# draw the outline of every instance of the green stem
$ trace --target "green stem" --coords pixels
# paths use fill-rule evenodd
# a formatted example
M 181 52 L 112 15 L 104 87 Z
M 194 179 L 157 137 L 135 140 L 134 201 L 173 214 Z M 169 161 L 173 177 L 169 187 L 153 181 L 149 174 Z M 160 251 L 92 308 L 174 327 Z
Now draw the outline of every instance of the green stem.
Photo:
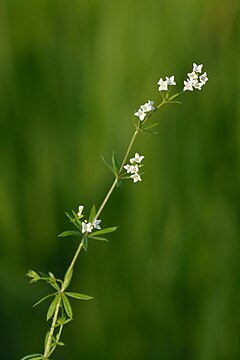
M 61 305 L 61 297 L 60 297 L 57 303 L 52 322 L 48 337 L 47 343 L 45 348 L 44 355 L 43 359 L 48 359 L 48 358 L 50 355 L 50 350 L 52 354 L 51 348 L 52 338 L 53 337 L 57 321 L 59 312 Z M 80 242 L 69 267 L 67 271 L 68 273 L 69 274 L 70 274 L 74 267 L 76 261 L 80 253 L 84 243 Z M 62 284 L 61 291 L 59 292 L 64 293 L 66 286 L 68 278 L 66 277 L 65 281 Z M 59 337 L 58 341 L 60 339 L 60 335 Z
M 138 134 L 142 131 L 141 128 L 150 117 L 164 105 L 170 102 L 175 98 L 180 95 L 180 92 L 167 99 L 163 99 L 163 100 L 156 108 L 143 122 L 139 122 L 133 135 L 131 139 L 122 162 L 118 173 L 110 188 L 102 202 L 96 214 L 95 219 L 97 219 L 103 210 L 110 197 L 116 186 L 119 179 L 124 166 L 129 156 L 131 150 L 134 144 Z M 48 337 L 47 343 L 45 349 L 43 359 L 47 359 L 54 351 L 56 347 L 55 345 L 51 350 L 52 339 L 55 329 L 58 318 L 58 316 L 61 305 L 62 298 L 60 297 L 57 303 L 52 322 Z M 69 267 L 66 273 L 70 275 L 73 270 L 76 261 L 78 257 L 83 246 L 82 239 L 76 251 Z M 68 276 L 66 276 L 61 288 L 60 293 L 63 294 L 66 288 L 66 285 L 68 281 Z M 61 336 L 62 328 L 61 328 L 58 334 L 58 342 Z
M 131 140 L 126 152 L 126 153 L 122 162 L 119 170 L 118 175 L 115 179 L 113 183 L 101 204 L 98 211 L 97 212 L 95 218 L 96 219 L 98 218 L 105 206 L 108 200 L 116 186 L 121 172 L 125 164 L 131 150 L 137 136 L 140 131 L 140 129 L 138 126 L 134 133 Z

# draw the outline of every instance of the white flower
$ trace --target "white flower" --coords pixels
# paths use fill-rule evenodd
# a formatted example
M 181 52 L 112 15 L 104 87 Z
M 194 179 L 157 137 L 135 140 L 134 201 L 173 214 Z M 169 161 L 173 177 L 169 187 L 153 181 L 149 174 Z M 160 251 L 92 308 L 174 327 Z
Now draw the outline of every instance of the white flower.
M 137 173 L 139 170 L 139 168 L 137 164 L 136 165 L 132 165 L 130 171 L 132 174 L 135 173 Z
M 126 169 L 127 173 L 135 173 L 139 171 L 138 165 L 130 165 L 128 164 L 123 167 Z
M 137 181 L 142 181 L 141 176 L 137 173 L 134 174 L 129 177 L 132 178 L 134 183 L 139 182 Z
M 187 74 L 190 80 L 194 80 L 198 79 L 198 75 L 193 71 L 193 72 Z
M 183 91 L 190 90 L 188 91 L 193 91 L 193 81 L 190 79 L 186 79 L 188 80 L 184 81 L 184 87 Z
M 171 77 L 166 77 L 167 85 L 171 85 L 169 86 L 173 85 L 176 85 L 176 82 L 174 80 L 174 76 L 169 76 Z
M 208 80 L 207 74 L 205 71 L 199 78 L 202 83 L 205 84 L 206 84 L 206 83 Z
M 154 101 L 147 100 L 149 101 L 143 105 L 140 106 L 140 107 L 143 112 L 147 112 L 151 111 L 155 109 L 153 105 L 154 105 Z
M 90 221 L 89 223 L 82 222 L 82 233 L 86 233 L 84 232 L 91 233 L 93 228 L 93 227 Z
M 136 116 L 138 116 L 141 121 L 143 121 L 146 115 L 146 114 L 140 107 L 137 112 L 133 114 Z
M 193 63 L 193 72 L 201 73 L 202 71 L 203 64 L 198 65 L 195 63 Z
M 95 219 L 93 223 L 93 227 L 96 229 L 101 229 L 100 225 L 99 225 L 101 222 L 101 220 L 99 220 Z
M 139 163 L 141 163 L 142 159 L 143 161 L 144 156 L 141 156 L 137 153 L 135 153 L 135 157 L 130 159 L 130 163 L 133 164 L 134 162 Z
M 84 207 L 85 206 L 81 205 L 78 207 L 78 211 L 77 216 L 80 217 L 81 217 Z
M 131 172 L 131 165 L 128 164 L 124 166 L 124 170 L 125 168 L 128 174 L 129 173 Z
M 165 82 L 161 77 L 157 84 L 159 85 L 159 91 L 165 90 L 166 92 L 168 89 L 168 83 L 167 79 Z
M 194 80 L 193 79 L 192 84 L 195 89 L 201 90 L 201 89 L 204 84 L 203 82 L 199 82 L 198 80 Z

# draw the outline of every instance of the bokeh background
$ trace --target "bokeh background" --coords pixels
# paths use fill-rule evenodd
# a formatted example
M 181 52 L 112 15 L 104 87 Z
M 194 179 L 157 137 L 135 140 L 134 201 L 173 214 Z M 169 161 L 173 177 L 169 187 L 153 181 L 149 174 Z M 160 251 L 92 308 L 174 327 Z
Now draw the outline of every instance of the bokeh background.
M 58 276 L 62 276 L 77 245 L 77 239 L 59 239 L 56 235 L 70 226 L 63 212 L 84 204 L 89 211 L 93 203 L 99 205 L 113 179 L 101 160 L 101 155 L 110 160 L 112 149 L 121 160 L 133 131 L 132 118 L 139 105 L 150 99 L 160 101 L 156 83 L 161 76 L 175 75 L 179 90 L 193 62 L 203 63 L 210 79 L 202 91 L 184 93 L 181 98 L 183 105 L 170 105 L 155 117 L 159 121 L 158 136 L 146 134 L 140 136 L 134 149 L 145 156 L 144 181 L 140 183 L 125 182 L 113 195 L 101 217 L 104 226 L 120 225 L 119 230 L 110 236 L 110 244 L 91 243 L 87 253 L 81 253 L 71 290 L 94 295 L 92 302 L 74 302 L 75 321 L 65 328 L 63 340 L 67 345 L 56 352 L 54 359 L 115 360 L 182 360 L 234 360 L 240 358 L 240 188 L 240 121 L 239 82 L 240 78 L 239 17 L 240 4 L 238 0 L 159 1 L 155 0 L 81 0 L 77 1 L 45 0 L 0 0 L 0 259 L 1 359 L 15 360 L 30 352 L 41 352 L 47 325 L 45 318 L 47 303 L 32 309 L 32 304 L 49 291 L 44 284 L 29 285 L 25 274 L 28 269 L 53 272 Z

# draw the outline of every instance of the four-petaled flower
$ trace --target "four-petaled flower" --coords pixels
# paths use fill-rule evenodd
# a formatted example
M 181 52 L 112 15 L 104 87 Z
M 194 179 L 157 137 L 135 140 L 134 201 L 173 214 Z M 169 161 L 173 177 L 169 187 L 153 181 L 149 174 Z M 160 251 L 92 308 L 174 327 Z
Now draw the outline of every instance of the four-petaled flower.
M 155 110 L 155 109 L 153 105 L 154 105 L 154 101 L 152 101 L 148 100 L 148 102 L 140 106 L 140 108 L 143 112 L 147 112 Z
M 133 164 L 134 162 L 138 163 L 141 163 L 142 159 L 143 161 L 144 156 L 141 156 L 137 153 L 135 153 L 135 157 L 130 159 L 131 164 Z
M 132 178 L 134 183 L 139 182 L 137 181 L 142 181 L 141 176 L 140 177 L 139 173 L 135 173 L 135 174 L 130 175 L 130 178 Z
M 195 63 L 193 63 L 193 72 L 201 73 L 202 71 L 203 64 L 198 65 Z
M 161 77 L 157 84 L 159 85 L 159 91 L 167 91 L 168 89 L 168 80 L 166 80 L 164 81 Z
M 170 86 L 172 85 L 176 85 L 176 83 L 174 79 L 174 76 L 169 76 L 171 77 L 166 77 L 167 84 Z
M 184 87 L 183 91 L 184 91 L 188 90 L 193 91 L 193 83 L 191 79 L 186 79 L 188 80 L 184 81 Z
M 206 83 L 208 80 L 207 74 L 205 71 L 199 78 L 202 83 L 205 84 L 206 84 Z
M 201 90 L 201 89 L 204 84 L 203 82 L 199 82 L 196 78 L 196 80 L 192 80 L 192 83 L 193 87 L 199 90 Z
M 92 223 L 90 222 L 88 223 L 82 222 L 82 233 L 87 233 L 85 232 L 90 233 L 91 233 L 93 228 Z
M 135 116 L 139 117 L 140 121 L 143 121 L 146 115 L 146 114 L 140 107 L 137 112 L 134 113 Z
M 189 78 L 189 79 L 194 80 L 198 79 L 198 75 L 193 71 L 193 72 L 187 74 Z
M 93 227 L 96 229 L 101 229 L 100 225 L 99 225 L 101 222 L 101 220 L 99 220 L 95 219 L 93 223 Z

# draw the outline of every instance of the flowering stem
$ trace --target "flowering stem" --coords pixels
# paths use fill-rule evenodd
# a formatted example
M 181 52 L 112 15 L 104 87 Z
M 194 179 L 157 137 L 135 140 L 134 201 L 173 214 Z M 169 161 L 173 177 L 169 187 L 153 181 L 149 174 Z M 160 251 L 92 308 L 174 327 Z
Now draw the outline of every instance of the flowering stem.
M 131 140 L 126 152 L 126 153 L 120 167 L 118 174 L 108 192 L 99 208 L 99 209 L 96 214 L 95 219 L 97 219 L 101 213 L 105 206 L 108 200 L 116 186 L 120 176 L 120 174 L 125 164 L 131 150 L 137 136 L 140 131 L 140 129 L 138 126 L 134 133 Z
M 163 100 L 149 115 L 144 121 L 140 122 L 140 120 L 136 126 L 136 129 L 131 139 L 120 167 L 118 172 L 110 188 L 102 202 L 94 218 L 97 219 L 103 210 L 110 197 L 116 186 L 121 176 L 121 173 L 126 162 L 129 156 L 131 150 L 139 133 L 142 132 L 142 127 L 149 118 L 158 110 L 164 105 L 170 102 L 177 97 L 181 93 L 178 93 L 166 99 Z M 48 359 L 50 355 L 55 351 L 56 345 L 52 346 L 52 341 L 57 322 L 59 312 L 61 307 L 62 301 L 62 296 L 60 296 L 56 306 L 52 322 L 44 352 L 43 359 Z M 83 246 L 83 240 L 81 240 L 68 269 L 65 275 L 65 277 L 61 287 L 60 294 L 62 295 L 66 289 L 69 283 L 69 276 L 71 276 L 72 271 Z M 61 334 L 63 325 L 62 324 L 57 337 L 57 341 L 59 341 Z
M 164 105 L 170 102 L 178 96 L 181 94 L 177 93 L 169 98 L 168 100 L 164 99 L 148 117 L 141 123 L 139 122 L 133 135 L 130 142 L 122 162 L 118 173 L 113 183 L 104 199 L 97 212 L 95 218 L 96 219 L 98 218 L 105 206 L 112 193 L 115 188 L 120 177 L 120 175 L 126 162 L 130 152 L 138 134 L 141 132 L 141 128 L 144 123 L 158 110 Z

